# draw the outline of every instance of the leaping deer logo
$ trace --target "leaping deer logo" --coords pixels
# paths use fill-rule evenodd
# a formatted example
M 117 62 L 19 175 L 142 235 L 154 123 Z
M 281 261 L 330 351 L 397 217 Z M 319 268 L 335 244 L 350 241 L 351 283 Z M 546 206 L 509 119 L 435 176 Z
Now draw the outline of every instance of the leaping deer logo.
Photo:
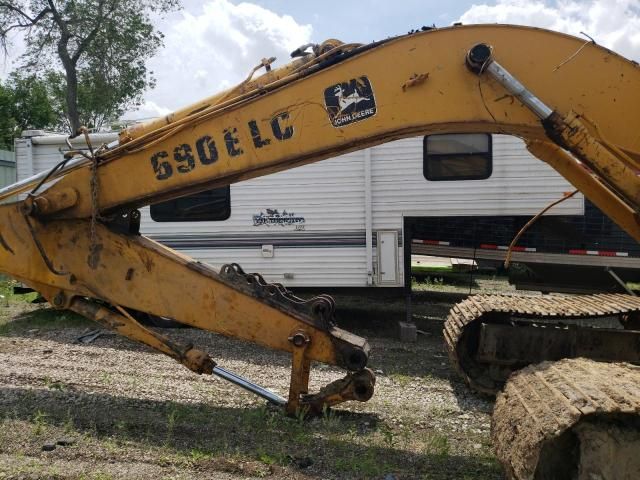
M 371 99 L 368 97 L 362 97 L 356 89 L 354 92 L 346 96 L 343 89 L 341 85 L 337 85 L 334 90 L 334 96 L 338 97 L 338 102 L 340 109 L 338 115 L 345 111 L 349 106 L 354 105 L 362 101 L 368 101 Z
M 329 119 L 332 125 L 337 128 L 343 127 L 352 123 L 362 121 L 376 114 L 377 111 L 374 92 L 371 83 L 365 75 L 328 86 L 324 90 L 324 102 Z

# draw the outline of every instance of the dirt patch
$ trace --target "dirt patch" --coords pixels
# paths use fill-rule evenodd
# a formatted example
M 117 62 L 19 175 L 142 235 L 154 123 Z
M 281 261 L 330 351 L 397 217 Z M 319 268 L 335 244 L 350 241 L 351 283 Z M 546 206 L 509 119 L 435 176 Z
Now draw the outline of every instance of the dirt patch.
M 20 328 L 4 328 L 0 341 L 0 478 L 79 478 L 109 479 L 132 478 L 261 478 L 334 479 L 372 478 L 499 479 L 503 476 L 489 445 L 491 402 L 470 392 L 450 371 L 440 334 L 426 332 L 411 344 L 380 337 L 369 337 L 372 348 L 371 367 L 377 371 L 376 395 L 367 403 L 348 403 L 312 421 L 286 417 L 259 399 L 215 377 L 195 375 L 170 359 L 115 335 L 104 335 L 88 346 L 73 342 L 88 327 L 56 322 L 59 314 L 48 312 L 55 328 L 29 328 L 29 315 L 20 317 Z M 209 351 L 219 364 L 285 396 L 288 387 L 290 363 L 286 355 L 197 330 L 184 329 L 165 332 L 177 340 Z M 344 374 L 341 370 L 323 365 L 314 365 L 310 382 L 313 391 Z M 43 452 L 42 446 L 71 436 L 74 443 Z

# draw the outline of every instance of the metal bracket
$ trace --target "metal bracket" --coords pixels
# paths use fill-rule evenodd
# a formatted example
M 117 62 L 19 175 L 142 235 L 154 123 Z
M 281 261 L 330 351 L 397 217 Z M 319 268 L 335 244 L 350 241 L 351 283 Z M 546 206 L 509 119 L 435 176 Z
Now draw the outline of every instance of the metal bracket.
M 300 401 L 302 395 L 308 393 L 308 386 L 310 370 L 310 361 L 305 355 L 307 348 L 311 341 L 307 333 L 303 331 L 299 331 L 292 334 L 288 339 L 294 346 L 292 362 L 292 368 L 288 401 L 285 408 L 288 414 L 293 415 L 299 413 L 301 405 Z
M 607 266 L 606 268 L 605 266 L 605 271 L 610 274 L 610 275 L 628 294 L 633 296 L 637 296 L 637 294 L 627 286 L 625 282 L 618 276 L 612 268 Z

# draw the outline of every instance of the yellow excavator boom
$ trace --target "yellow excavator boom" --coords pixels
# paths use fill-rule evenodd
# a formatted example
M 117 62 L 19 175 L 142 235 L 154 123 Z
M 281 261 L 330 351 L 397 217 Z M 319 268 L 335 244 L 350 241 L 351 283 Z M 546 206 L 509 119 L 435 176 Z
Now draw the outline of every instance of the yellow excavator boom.
M 286 405 L 290 413 L 301 408 L 321 409 L 348 399 L 367 400 L 373 393 L 374 377 L 366 367 L 369 349 L 365 340 L 338 328 L 333 321 L 333 302 L 327 295 L 304 301 L 280 285 L 268 285 L 259 274 L 246 274 L 238 265 L 226 265 L 220 273 L 138 234 L 138 207 L 294 167 L 399 138 L 437 133 L 474 132 L 504 133 L 523 137 L 534 154 L 550 164 L 636 239 L 640 240 L 637 212 L 640 205 L 640 137 L 638 126 L 640 99 L 640 69 L 637 64 L 589 41 L 541 29 L 502 25 L 474 25 L 431 30 L 361 46 L 330 40 L 308 52 L 301 48 L 294 63 L 270 71 L 271 59 L 263 60 L 266 74 L 159 120 L 123 131 L 117 145 L 89 146 L 89 152 L 67 160 L 54 171 L 0 191 L 0 198 L 30 190 L 25 200 L 0 206 L 0 270 L 39 290 L 55 307 L 72 309 L 170 355 L 198 373 L 215 371 L 216 365 L 208 355 L 189 346 L 179 346 L 141 326 L 129 312 L 133 310 L 175 319 L 185 324 L 290 352 L 293 359 L 291 389 Z M 307 394 L 311 360 L 340 365 L 352 373 L 314 395 Z

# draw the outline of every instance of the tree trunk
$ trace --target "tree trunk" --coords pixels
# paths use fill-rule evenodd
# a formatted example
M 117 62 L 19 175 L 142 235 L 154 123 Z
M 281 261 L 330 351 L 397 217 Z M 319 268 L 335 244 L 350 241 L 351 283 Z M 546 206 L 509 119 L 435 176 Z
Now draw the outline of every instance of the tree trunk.
M 58 53 L 65 70 L 66 78 L 66 95 L 67 117 L 70 125 L 71 135 L 76 135 L 81 125 L 80 124 L 77 101 L 78 83 L 76 67 L 76 62 L 73 61 L 68 52 L 68 44 L 69 36 L 63 33 L 58 43 Z
M 78 88 L 77 73 L 74 65 L 69 68 L 65 68 L 66 72 L 67 85 L 66 92 L 67 114 L 72 135 L 77 134 L 80 127 L 79 115 L 77 101 L 77 94 Z

